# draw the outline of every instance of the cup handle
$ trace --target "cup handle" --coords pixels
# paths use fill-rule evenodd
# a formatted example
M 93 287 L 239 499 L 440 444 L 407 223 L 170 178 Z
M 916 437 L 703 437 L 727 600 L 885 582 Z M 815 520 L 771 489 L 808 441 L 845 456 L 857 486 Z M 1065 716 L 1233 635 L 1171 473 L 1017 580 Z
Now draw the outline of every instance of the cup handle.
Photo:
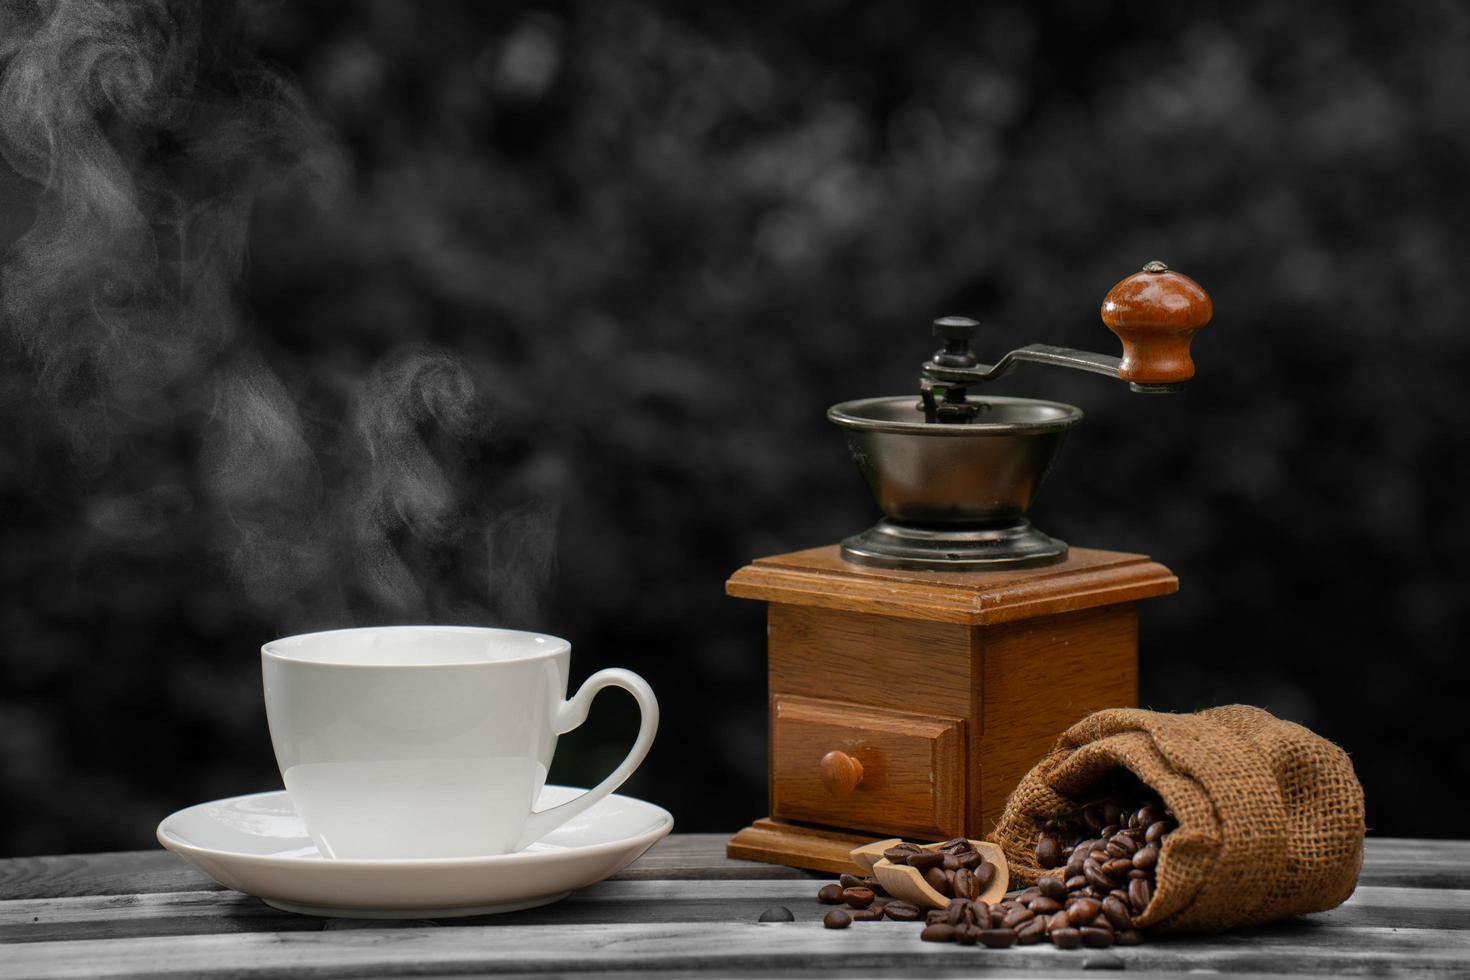
M 616 769 L 596 786 L 576 798 L 542 811 L 533 811 L 528 817 L 515 850 L 522 850 L 562 824 L 586 810 L 616 790 L 637 769 L 648 753 L 658 728 L 659 707 L 651 687 L 637 673 L 621 668 L 599 670 L 587 679 L 573 697 L 559 704 L 552 719 L 553 733 L 562 735 L 580 726 L 586 719 L 592 702 L 598 692 L 609 686 L 624 688 L 632 694 L 639 706 L 641 718 L 639 732 L 629 753 Z

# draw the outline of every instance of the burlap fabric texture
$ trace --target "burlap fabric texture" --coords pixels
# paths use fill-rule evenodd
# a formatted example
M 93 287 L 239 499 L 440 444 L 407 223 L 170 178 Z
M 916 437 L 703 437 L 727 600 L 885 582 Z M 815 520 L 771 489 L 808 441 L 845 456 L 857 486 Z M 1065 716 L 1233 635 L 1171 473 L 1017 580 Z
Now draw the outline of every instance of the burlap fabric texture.
M 1053 751 L 1024 777 L 1009 801 L 992 837 L 1005 851 L 1013 881 L 1030 886 L 1045 872 L 1036 863 L 1035 846 L 1045 820 L 1094 798 L 1088 793 L 1122 766 L 1161 796 L 1179 824 L 1162 845 L 1153 899 L 1135 924 L 1156 930 L 1213 931 L 1336 907 L 1353 893 L 1361 866 L 1365 828 L 1363 792 L 1347 756 L 1340 748 L 1303 727 L 1251 706 L 1231 705 L 1184 715 L 1133 709 L 1111 709 L 1094 713 L 1063 733 Z

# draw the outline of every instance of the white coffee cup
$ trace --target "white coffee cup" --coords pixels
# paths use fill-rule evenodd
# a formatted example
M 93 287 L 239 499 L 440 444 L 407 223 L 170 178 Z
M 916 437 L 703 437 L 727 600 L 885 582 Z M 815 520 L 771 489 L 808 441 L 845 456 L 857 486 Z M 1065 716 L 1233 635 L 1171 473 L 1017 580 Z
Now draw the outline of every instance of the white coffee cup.
M 602 669 L 587 679 L 572 699 L 566 699 L 571 646 L 566 640 L 534 633 L 474 627 L 406 626 L 329 631 L 277 639 L 261 647 L 265 701 L 275 754 L 290 798 L 322 856 L 334 858 L 437 858 L 500 854 L 522 849 L 613 792 L 636 770 L 652 744 L 660 717 L 655 696 L 644 679 L 626 669 Z M 631 691 L 641 710 L 641 726 L 631 751 L 613 773 L 585 794 L 543 811 L 532 810 L 547 778 L 558 736 L 581 725 L 597 692 L 611 685 Z

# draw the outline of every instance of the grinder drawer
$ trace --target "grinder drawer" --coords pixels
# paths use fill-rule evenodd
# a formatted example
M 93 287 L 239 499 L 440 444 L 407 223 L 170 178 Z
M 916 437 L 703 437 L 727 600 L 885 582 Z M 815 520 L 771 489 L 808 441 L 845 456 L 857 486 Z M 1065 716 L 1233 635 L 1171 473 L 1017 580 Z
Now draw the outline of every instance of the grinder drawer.
M 964 763 L 963 721 L 778 694 L 771 701 L 771 814 L 777 818 L 861 829 L 865 832 L 928 839 L 943 839 L 963 835 Z

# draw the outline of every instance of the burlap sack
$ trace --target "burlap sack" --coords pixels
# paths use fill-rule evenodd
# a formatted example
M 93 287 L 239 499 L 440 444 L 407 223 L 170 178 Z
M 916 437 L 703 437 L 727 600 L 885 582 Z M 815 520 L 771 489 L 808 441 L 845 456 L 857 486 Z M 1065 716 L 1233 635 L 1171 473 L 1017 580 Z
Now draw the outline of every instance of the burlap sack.
M 1211 931 L 1337 907 L 1353 892 L 1361 866 L 1365 828 L 1363 793 L 1347 755 L 1335 745 L 1300 726 L 1253 707 L 1234 705 L 1183 715 L 1115 708 L 1092 714 L 1063 734 L 1052 752 L 1024 777 L 1009 801 L 992 837 L 1005 850 L 1013 882 L 1029 885 L 1045 872 L 1036 863 L 1035 846 L 1044 821 L 1093 798 L 1088 792 L 1123 766 L 1161 796 L 1179 823 L 1162 845 L 1153 900 L 1135 924 L 1159 930 Z

